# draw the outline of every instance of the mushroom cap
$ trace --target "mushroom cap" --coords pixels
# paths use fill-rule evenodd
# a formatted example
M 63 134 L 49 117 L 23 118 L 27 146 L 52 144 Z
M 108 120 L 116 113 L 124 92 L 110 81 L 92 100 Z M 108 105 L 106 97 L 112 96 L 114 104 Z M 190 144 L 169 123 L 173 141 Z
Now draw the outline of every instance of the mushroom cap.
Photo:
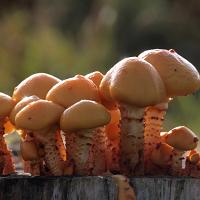
M 13 97 L 17 102 L 21 100 L 23 98 L 27 96 L 37 95 L 40 99 L 45 99 L 46 97 L 47 92 L 56 84 L 61 80 L 51 75 L 44 73 L 37 73 L 30 76 L 24 80 L 15 88 L 13 93 Z
M 58 122 L 62 113 L 64 110 L 64 108 L 52 102 L 45 100 L 39 100 L 30 103 L 17 113 L 15 120 L 16 125 L 18 128 L 36 131 L 44 129 L 49 127 Z
M 77 102 L 84 99 L 92 100 L 96 101 L 100 101 L 99 95 L 98 93 L 98 89 L 94 83 L 90 80 L 81 75 L 77 75 L 77 76 L 62 81 L 54 86 L 48 93 L 46 97 L 47 100 L 52 101 L 66 108 L 67 108 Z
M 173 149 L 174 148 L 169 145 L 165 143 L 162 143 L 158 144 L 158 145 L 155 149 L 154 148 L 151 154 L 151 161 L 155 164 L 162 167 L 163 165 L 163 167 L 169 164 L 169 163 L 171 159 Z
M 12 124 L 15 124 L 15 118 L 18 112 L 21 110 L 30 103 L 36 101 L 40 99 L 38 97 L 34 95 L 34 96 L 25 97 L 15 105 L 15 106 L 12 110 L 10 114 L 9 118 Z
M 97 71 L 90 73 L 84 76 L 87 78 L 91 80 L 91 82 L 92 80 L 94 84 L 99 88 L 99 86 L 101 82 L 101 80 L 102 80 L 104 76 L 101 72 Z
M 9 96 L 5 94 L 0 92 L 0 117 L 4 117 L 9 116 L 9 115 L 11 111 L 15 105 L 15 101 Z
M 110 93 L 110 87 L 111 79 L 114 69 L 114 67 L 112 67 L 106 74 L 101 81 L 100 85 L 99 86 L 99 91 L 102 104 L 107 108 L 111 110 L 115 110 L 117 108 L 117 104 L 116 100 L 113 99 Z
M 153 65 L 159 73 L 165 85 L 168 97 L 181 96 L 186 95 L 192 93 L 200 88 L 200 77 L 198 72 L 194 66 L 187 60 L 178 54 L 173 50 L 156 49 L 145 51 L 138 56 L 142 58 Z
M 197 136 L 188 128 L 184 126 L 181 126 L 174 128 L 168 132 L 168 133 L 165 137 L 165 142 L 171 146 L 177 149 L 178 150 L 184 151 L 191 150 L 195 149 L 197 147 L 198 141 L 199 140 Z
M 63 112 L 63 113 L 60 120 L 60 124 L 61 130 L 66 131 L 76 131 L 84 129 L 88 129 L 95 128 L 108 124 L 111 118 L 109 113 L 104 106 L 96 102 L 88 100 L 82 100 L 74 104 Z
M 39 156 L 36 145 L 35 144 L 33 141 L 21 141 L 20 144 L 21 155 L 23 159 L 23 160 L 27 161 L 38 160 L 39 158 Z
M 113 72 L 111 76 L 110 87 L 110 94 L 113 98 L 119 102 L 137 106 L 140 107 L 144 107 L 157 104 L 166 100 L 165 88 L 163 82 L 155 68 L 152 65 L 145 61 L 136 57 L 130 57 L 122 60 L 115 65 Z

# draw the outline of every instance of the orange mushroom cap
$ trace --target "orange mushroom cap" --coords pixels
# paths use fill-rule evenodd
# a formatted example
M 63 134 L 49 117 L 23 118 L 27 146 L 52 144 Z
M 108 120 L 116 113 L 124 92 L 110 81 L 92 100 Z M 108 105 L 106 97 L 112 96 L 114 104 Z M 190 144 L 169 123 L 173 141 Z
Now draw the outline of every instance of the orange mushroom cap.
M 36 96 L 28 96 L 30 97 L 26 97 L 22 99 L 22 100 L 18 102 L 12 110 L 10 114 L 9 118 L 12 124 L 15 124 L 15 118 L 18 112 L 21 110 L 30 103 L 36 101 L 40 99 Z
M 41 130 L 47 128 L 51 126 L 57 122 L 59 122 L 60 117 L 62 113 L 64 110 L 64 108 L 52 102 L 45 100 L 39 100 L 31 103 L 26 106 L 21 110 L 18 112 L 15 118 L 15 122 L 17 127 L 22 129 L 33 130 L 38 131 L 36 130 Z
M 99 88 L 99 86 L 101 82 L 101 80 L 102 80 L 104 76 L 101 72 L 97 71 L 90 73 L 84 76 L 87 78 L 91 80 L 91 82 L 92 80 L 94 84 Z
M 113 71 L 111 75 L 110 87 L 109 88 L 111 97 L 119 102 L 125 103 L 136 106 L 140 107 L 144 107 L 157 104 L 166 100 L 165 88 L 163 83 L 158 73 L 152 65 L 145 61 L 136 57 L 130 57 L 122 60 L 115 65 Z
M 61 80 L 51 75 L 44 73 L 37 73 L 30 76 L 21 82 L 14 90 L 13 95 L 13 100 L 14 98 L 17 102 L 24 98 L 24 97 L 29 96 L 35 95 L 39 97 L 41 99 L 45 99 L 46 97 L 47 92 L 56 84 Z
M 60 126 L 63 131 L 75 131 L 85 129 L 89 129 L 99 127 L 108 124 L 111 118 L 109 113 L 104 106 L 96 102 L 88 100 L 82 100 L 74 104 L 63 112 L 63 113 L 60 120 Z
M 9 115 L 11 111 L 15 105 L 15 101 L 9 96 L 5 94 L 0 92 L 0 117 L 4 117 L 9 116 Z
M 153 65 L 159 73 L 161 77 L 162 78 L 166 88 L 167 94 L 170 97 L 187 95 L 194 92 L 200 88 L 200 76 L 197 70 L 196 69 L 189 61 L 182 57 L 173 50 L 157 49 L 151 49 L 153 50 L 149 50 L 145 51 L 138 56 L 142 58 Z
M 48 93 L 46 97 L 47 100 L 52 101 L 66 108 L 81 100 L 86 99 L 100 102 L 98 91 L 98 89 L 94 83 L 90 80 L 84 77 L 84 76 L 79 75 L 72 78 L 67 79 L 55 85 Z
M 171 146 L 179 150 L 185 151 L 190 150 L 192 150 L 196 148 L 199 140 L 197 136 L 188 128 L 184 126 L 181 126 L 174 128 L 168 132 L 168 133 L 165 137 L 165 142 Z

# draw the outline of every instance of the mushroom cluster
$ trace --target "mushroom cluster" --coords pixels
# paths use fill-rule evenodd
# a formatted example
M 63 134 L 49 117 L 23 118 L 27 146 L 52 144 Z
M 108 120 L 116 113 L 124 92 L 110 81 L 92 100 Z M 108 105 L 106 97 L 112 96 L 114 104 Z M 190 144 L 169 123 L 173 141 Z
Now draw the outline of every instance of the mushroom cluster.
M 177 127 L 167 132 L 162 132 L 162 128 L 164 117 L 167 111 L 169 101 L 176 96 L 184 96 L 197 91 L 200 87 L 200 75 L 193 65 L 173 50 L 155 49 L 143 52 L 137 57 L 128 57 L 118 62 L 104 75 L 99 72 L 93 72 L 84 76 L 79 74 L 64 81 L 45 73 L 39 73 L 32 75 L 21 82 L 15 89 L 11 97 L 0 92 L 0 174 L 9 174 L 15 172 L 12 158 L 4 139 L 4 135 L 8 129 L 15 129 L 19 134 L 21 138 L 20 148 L 22 157 L 24 161 L 24 171 L 34 176 L 45 175 L 61 176 L 66 175 L 102 175 L 110 173 L 115 174 L 122 174 L 127 176 L 140 175 L 164 175 L 200 177 L 200 155 L 196 149 L 198 144 L 198 137 L 188 128 L 184 126 Z

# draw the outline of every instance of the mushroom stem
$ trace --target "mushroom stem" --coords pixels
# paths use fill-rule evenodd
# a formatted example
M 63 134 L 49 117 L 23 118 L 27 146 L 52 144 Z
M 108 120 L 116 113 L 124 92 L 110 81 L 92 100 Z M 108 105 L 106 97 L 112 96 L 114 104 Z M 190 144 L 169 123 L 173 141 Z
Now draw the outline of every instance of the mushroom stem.
M 156 149 L 157 145 L 162 142 L 161 141 L 160 133 L 162 129 L 163 125 L 164 117 L 166 113 L 166 111 L 168 107 L 168 103 L 167 102 L 161 103 L 154 106 L 150 106 L 146 108 L 144 120 L 145 121 L 144 136 L 144 156 L 145 170 L 145 174 L 152 174 L 153 171 L 152 168 L 151 154 L 154 149 Z
M 33 132 L 34 138 L 40 143 L 44 146 L 44 154 L 45 152 L 44 159 L 47 167 L 53 175 L 60 176 L 63 174 L 63 170 L 64 164 L 57 147 L 55 135 L 56 129 L 54 126 L 53 128 L 52 128 L 48 130 L 42 131 L 39 134 L 39 131 L 37 131 Z
M 173 154 L 172 158 L 171 171 L 171 175 L 174 176 L 180 176 L 184 174 L 184 172 L 186 165 L 186 159 L 187 155 L 186 151 L 181 151 L 174 148 L 172 152 L 172 156 Z
M 2 159 L 4 160 L 3 173 L 5 175 L 15 172 L 15 167 L 14 167 L 11 155 L 11 153 L 8 149 L 5 141 L 4 134 L 5 134 L 4 127 L 5 119 L 0 119 L 0 150 L 1 154 L 4 158 Z
M 56 141 L 56 145 L 59 151 L 61 159 L 64 161 L 66 161 L 67 158 L 65 146 L 63 142 L 63 141 L 60 130 L 57 130 L 55 136 Z
M 41 174 L 40 165 L 40 161 L 36 160 L 32 160 L 34 161 L 24 161 L 24 171 L 25 173 L 29 173 L 33 176 L 39 176 Z
M 127 175 L 143 175 L 144 173 L 144 118 L 145 108 L 134 107 L 130 105 L 126 104 L 120 104 L 119 107 L 121 114 L 121 119 L 120 124 L 121 128 L 120 143 L 120 163 L 122 172 Z
M 105 162 L 105 146 L 106 144 L 104 128 L 95 128 L 91 129 L 86 129 L 77 131 L 73 133 L 71 132 L 66 132 L 65 135 L 66 144 L 66 148 L 69 154 L 72 158 L 74 162 L 75 168 L 75 173 L 81 175 L 99 175 L 105 172 L 106 165 Z

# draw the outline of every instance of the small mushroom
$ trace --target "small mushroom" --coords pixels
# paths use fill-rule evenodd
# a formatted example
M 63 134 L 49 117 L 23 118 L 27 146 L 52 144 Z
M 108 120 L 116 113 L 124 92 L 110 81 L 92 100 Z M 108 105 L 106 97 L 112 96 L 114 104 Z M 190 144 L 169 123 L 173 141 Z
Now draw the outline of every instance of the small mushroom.
M 41 174 L 40 163 L 40 155 L 39 157 L 37 146 L 36 146 L 34 141 L 28 141 L 26 138 L 26 141 L 21 141 L 20 144 L 21 155 L 24 161 L 25 161 L 24 166 L 24 171 L 25 173 L 29 173 L 34 176 L 39 176 Z
M 159 134 L 161 131 L 164 118 L 168 105 L 169 100 L 177 96 L 184 96 L 192 93 L 196 91 L 200 88 L 200 77 L 198 72 L 194 66 L 188 61 L 184 58 L 178 54 L 172 49 L 171 50 L 159 49 L 154 49 L 145 51 L 138 56 L 151 64 L 157 70 L 163 81 L 166 89 L 166 93 L 168 100 L 166 100 L 157 105 L 147 108 L 146 113 L 147 119 L 145 119 L 146 123 L 145 136 L 145 152 L 146 152 L 145 156 L 148 162 L 149 155 L 156 146 L 156 144 L 160 142 L 159 139 Z M 149 119 L 150 117 L 154 117 L 150 120 Z M 150 171 L 151 169 L 147 170 Z
M 75 174 L 84 175 L 100 175 L 106 171 L 105 150 L 106 144 L 104 132 L 100 128 L 109 123 L 110 119 L 110 115 L 104 106 L 96 102 L 88 100 L 81 100 L 65 110 L 62 115 L 60 120 L 60 124 L 61 130 L 65 131 L 66 143 L 66 147 L 70 155 L 74 161 L 75 167 Z
M 171 168 L 172 172 L 171 171 L 172 175 L 181 175 L 184 171 L 185 167 L 186 157 L 187 157 L 186 152 L 190 150 L 194 150 L 197 146 L 199 140 L 197 136 L 188 128 L 184 126 L 179 126 L 169 131 L 168 133 L 165 137 L 165 141 L 166 143 L 174 148 L 173 151 L 172 164 Z
M 97 71 L 90 73 L 84 76 L 87 78 L 91 80 L 92 82 L 93 80 L 93 82 L 99 89 L 99 86 L 101 82 L 101 81 L 104 76 L 101 72 Z
M 117 63 L 103 78 L 100 86 L 100 90 L 103 95 L 109 100 L 109 98 L 118 103 L 121 114 L 120 155 L 120 163 L 122 172 L 127 175 L 140 175 L 144 174 L 144 122 L 145 108 L 148 106 L 157 104 L 165 99 L 165 89 L 162 81 L 158 73 L 152 65 L 145 61 L 136 57 L 129 57 L 131 58 L 126 58 Z
M 152 162 L 154 165 L 149 167 L 153 170 L 149 172 L 151 172 L 151 175 L 165 175 L 169 173 L 169 171 L 171 164 L 173 153 L 173 147 L 163 142 L 158 144 L 157 145 L 155 149 L 153 149 L 153 150 L 150 156 L 151 156 L 150 158 Z M 151 164 L 150 162 L 149 164 Z
M 113 180 L 116 184 L 118 188 L 118 198 L 116 199 L 121 200 L 136 200 L 136 196 L 134 191 L 132 187 L 130 186 L 128 178 L 122 175 L 113 175 L 112 178 Z
M 15 172 L 15 170 L 12 159 L 11 154 L 12 153 L 8 150 L 4 137 L 5 133 L 5 128 L 4 126 L 7 121 L 8 121 L 8 117 L 11 111 L 15 104 L 15 103 L 11 97 L 3 93 L 0 93 L 0 151 L 1 157 L 3 156 L 4 158 L 0 158 L 0 159 L 4 161 L 4 166 L 0 166 L 1 169 L 0 174 L 4 174 L 4 175 Z
M 59 176 L 63 174 L 64 163 L 59 154 L 59 152 L 57 148 L 55 137 L 57 126 L 56 124 L 58 123 L 61 115 L 64 110 L 64 108 L 52 102 L 45 100 L 39 100 L 31 103 L 26 106 L 20 111 L 17 114 L 15 118 L 15 122 L 17 127 L 28 131 L 31 132 L 34 137 L 34 139 L 43 145 L 44 150 L 45 154 L 44 157 L 46 165 L 50 171 L 53 175 L 57 175 Z
M 45 99 L 46 97 L 47 92 L 56 84 L 61 80 L 51 75 L 44 73 L 36 73 L 23 80 L 17 87 L 15 87 L 13 94 L 13 99 L 18 102 L 25 97 L 28 96 L 36 95 L 37 96 L 41 99 Z

